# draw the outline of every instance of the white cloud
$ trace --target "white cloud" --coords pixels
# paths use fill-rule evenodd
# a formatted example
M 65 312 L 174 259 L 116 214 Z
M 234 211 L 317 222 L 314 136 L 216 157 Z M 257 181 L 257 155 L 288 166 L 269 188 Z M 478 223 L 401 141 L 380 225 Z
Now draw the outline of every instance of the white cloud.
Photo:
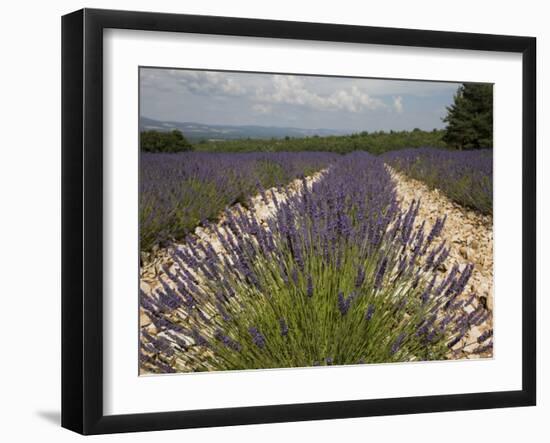
M 304 106 L 318 110 L 343 110 L 351 112 L 359 112 L 365 109 L 375 109 L 388 107 L 381 100 L 373 97 L 361 90 L 358 86 L 354 85 L 346 89 L 340 89 L 327 94 L 322 95 L 309 89 L 305 81 L 295 76 L 272 75 L 272 80 L 271 91 L 266 92 L 264 88 L 259 88 L 256 93 L 255 99 L 261 102 L 296 105 Z
M 268 114 L 272 111 L 272 107 L 270 105 L 262 104 L 256 104 L 252 106 L 253 111 L 254 111 L 260 114 Z
M 406 95 L 420 97 L 429 97 L 435 94 L 444 94 L 456 91 L 459 84 L 455 83 L 428 81 L 400 80 L 370 79 L 356 79 L 350 80 L 357 84 L 360 84 L 363 90 L 367 93 L 374 96 L 393 96 Z
M 239 96 L 247 94 L 246 88 L 232 77 L 222 72 L 198 71 L 176 70 L 171 69 L 167 71 L 171 77 L 175 79 L 179 85 L 189 92 L 200 95 L 221 96 Z
M 395 110 L 397 113 L 401 113 L 403 112 L 403 108 L 402 97 L 400 96 L 395 96 L 397 97 L 393 97 L 393 106 Z

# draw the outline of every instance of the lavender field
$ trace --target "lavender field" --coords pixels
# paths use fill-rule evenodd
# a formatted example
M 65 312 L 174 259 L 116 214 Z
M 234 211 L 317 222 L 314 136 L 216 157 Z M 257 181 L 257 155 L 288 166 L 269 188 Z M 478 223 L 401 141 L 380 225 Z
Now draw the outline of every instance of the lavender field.
M 482 214 L 492 213 L 492 156 L 490 151 L 461 152 L 423 148 L 395 151 L 379 156 L 357 151 L 345 155 L 323 152 L 141 154 L 140 239 L 142 251 L 165 250 L 162 260 L 154 264 L 154 278 L 143 271 L 140 287 L 141 327 L 140 368 L 142 373 L 159 373 L 273 368 L 436 360 L 462 358 L 467 347 L 469 356 L 491 356 L 492 349 L 491 314 L 480 301 L 471 283 L 477 264 L 467 261 L 455 262 L 453 247 L 445 237 L 449 224 L 444 213 L 431 220 L 421 218 L 421 198 L 402 206 L 390 167 L 439 190 L 453 201 Z M 472 340 L 469 332 L 483 325 L 483 331 Z M 203 235 L 196 234 L 200 225 Z
M 492 214 L 493 192 L 493 159 L 492 150 L 455 151 L 426 148 L 408 149 L 388 152 L 383 155 L 384 160 L 390 165 L 410 177 L 424 182 L 431 188 L 438 189 L 451 199 L 460 204 L 479 211 L 484 214 Z
M 245 203 L 249 197 L 257 193 L 260 187 L 268 188 L 278 185 L 286 185 L 292 180 L 304 175 L 309 175 L 326 167 L 338 158 L 337 154 L 324 152 L 270 153 L 254 153 L 240 154 L 183 152 L 171 154 L 155 153 L 141 153 L 140 164 L 140 249 L 147 252 L 155 245 L 166 245 L 169 241 L 181 240 L 197 226 L 208 221 L 216 220 L 225 207 L 238 203 Z

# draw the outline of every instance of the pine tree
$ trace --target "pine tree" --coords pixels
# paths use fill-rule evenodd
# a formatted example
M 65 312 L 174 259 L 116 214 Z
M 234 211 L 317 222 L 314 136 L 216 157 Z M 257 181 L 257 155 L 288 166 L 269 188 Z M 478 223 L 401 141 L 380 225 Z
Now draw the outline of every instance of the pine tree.
M 454 98 L 454 102 L 451 106 L 447 107 L 448 114 L 443 120 L 447 125 L 443 139 L 448 145 L 457 149 L 466 150 L 486 148 L 493 148 L 493 86 L 490 84 L 469 84 L 461 84 Z

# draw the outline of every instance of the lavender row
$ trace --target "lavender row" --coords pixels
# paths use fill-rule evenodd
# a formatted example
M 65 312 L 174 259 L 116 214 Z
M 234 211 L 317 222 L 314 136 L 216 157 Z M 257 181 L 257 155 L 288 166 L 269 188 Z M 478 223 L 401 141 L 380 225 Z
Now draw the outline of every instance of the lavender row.
M 276 193 L 259 190 L 263 199 L 273 201 L 277 208 L 276 215 L 261 227 L 253 211 L 226 211 L 223 226 L 211 225 L 219 242 L 207 244 L 191 235 L 172 257 L 177 266 L 167 269 L 161 288 L 151 294 L 141 293 L 141 306 L 156 328 L 157 336 L 142 335 L 141 368 L 148 372 L 166 372 L 294 367 L 444 359 L 459 345 L 469 328 L 484 321 L 487 315 L 481 307 L 467 314 L 464 307 L 472 302 L 474 296 L 463 294 L 474 267 L 454 267 L 445 275 L 438 271 L 450 252 L 440 236 L 445 224 L 442 217 L 431 227 L 418 220 L 419 203 L 415 202 L 404 212 L 398 206 L 393 182 L 382 160 L 366 153 L 348 154 L 333 164 L 322 180 L 309 184 L 304 178 L 301 192 L 278 198 Z M 479 343 L 480 348 L 491 348 L 489 335 Z
M 464 206 L 475 209 L 484 214 L 492 214 L 493 202 L 493 163 L 492 150 L 459 151 L 441 150 L 429 148 L 419 148 L 388 152 L 382 156 L 386 162 L 398 170 L 415 179 L 423 181 L 430 187 L 439 189 L 451 199 Z
M 303 174 L 308 175 L 325 167 L 338 156 L 330 153 L 258 153 L 234 154 L 212 153 L 191 153 L 159 154 L 142 153 L 140 169 L 140 238 L 142 250 L 148 250 L 154 245 L 182 238 L 199 224 L 216 218 L 225 207 L 240 202 L 244 202 L 252 194 L 256 192 L 259 184 L 267 188 L 280 184 L 285 184 Z

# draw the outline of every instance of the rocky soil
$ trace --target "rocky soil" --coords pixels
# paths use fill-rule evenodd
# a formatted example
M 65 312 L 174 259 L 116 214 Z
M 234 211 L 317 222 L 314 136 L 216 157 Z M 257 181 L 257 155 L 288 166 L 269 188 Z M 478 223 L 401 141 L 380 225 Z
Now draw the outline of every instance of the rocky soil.
M 482 215 L 472 210 L 467 209 L 453 202 L 436 189 L 431 190 L 423 183 L 407 177 L 390 168 L 390 173 L 396 184 L 398 198 L 403 209 L 408 208 L 411 202 L 420 199 L 421 202 L 417 221 L 426 220 L 427 225 L 433 225 L 437 217 L 447 215 L 442 237 L 452 249 L 446 262 L 448 268 L 441 268 L 442 278 L 455 263 L 462 269 L 469 263 L 474 263 L 474 272 L 462 296 L 466 299 L 471 295 L 475 295 L 473 303 L 465 308 L 467 312 L 471 312 L 479 305 L 483 306 L 489 313 L 488 319 L 480 325 L 473 327 L 460 343 L 454 347 L 453 358 L 469 358 L 492 357 L 492 351 L 487 351 L 479 355 L 472 352 L 478 346 L 477 339 L 481 334 L 492 328 L 494 303 L 493 298 L 493 221 L 491 216 Z

